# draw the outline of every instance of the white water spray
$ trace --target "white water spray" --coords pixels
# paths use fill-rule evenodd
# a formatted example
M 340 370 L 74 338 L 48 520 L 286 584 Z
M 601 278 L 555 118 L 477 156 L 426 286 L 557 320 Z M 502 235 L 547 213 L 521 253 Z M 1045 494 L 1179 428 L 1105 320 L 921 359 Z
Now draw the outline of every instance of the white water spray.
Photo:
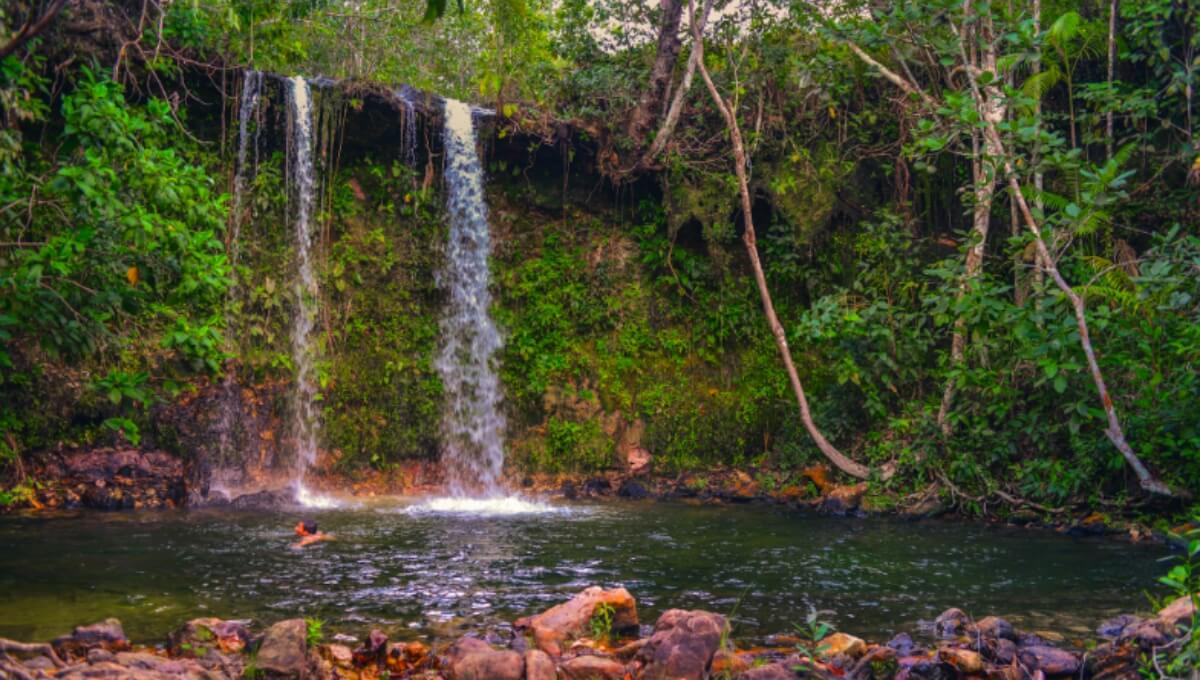
M 294 287 L 296 308 L 291 329 L 291 344 L 295 383 L 292 393 L 292 433 L 296 449 L 293 464 L 293 481 L 297 500 L 303 504 L 321 507 L 330 501 L 313 494 L 304 487 L 304 477 L 307 470 L 316 460 L 319 423 L 315 369 L 316 349 L 313 335 L 319 290 L 311 255 L 313 236 L 311 222 L 315 191 L 315 175 L 313 153 L 313 124 L 310 85 L 302 76 L 288 78 L 287 87 L 291 114 L 290 131 L 289 178 L 295 203 L 294 229 L 298 270 Z
M 503 342 L 489 314 L 491 299 L 488 288 L 490 244 L 487 208 L 483 195 L 481 165 L 478 157 L 471 110 L 467 103 L 446 99 L 444 124 L 445 172 L 450 224 L 446 263 L 438 280 L 450 296 L 441 321 L 442 348 L 436 362 L 445 391 L 441 459 L 451 494 L 456 497 L 476 496 L 492 498 L 500 496 L 505 420 L 500 410 L 501 386 L 491 363 Z

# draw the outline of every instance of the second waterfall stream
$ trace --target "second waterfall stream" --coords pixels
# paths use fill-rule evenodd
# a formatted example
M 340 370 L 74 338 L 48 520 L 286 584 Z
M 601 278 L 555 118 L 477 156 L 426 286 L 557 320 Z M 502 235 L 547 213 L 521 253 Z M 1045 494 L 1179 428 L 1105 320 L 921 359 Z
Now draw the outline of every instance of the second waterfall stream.
M 450 495 L 415 507 L 413 511 L 458 512 L 496 514 L 535 512 L 550 508 L 507 495 L 501 483 L 503 469 L 505 419 L 502 410 L 502 391 L 494 363 L 504 342 L 490 315 L 491 296 L 489 290 L 491 242 L 483 186 L 483 171 L 477 151 L 472 107 L 463 102 L 446 98 L 444 114 L 445 181 L 449 229 L 445 263 L 439 274 L 439 283 L 448 293 L 440 324 L 441 344 L 436 363 L 445 390 L 442 423 L 441 463 Z

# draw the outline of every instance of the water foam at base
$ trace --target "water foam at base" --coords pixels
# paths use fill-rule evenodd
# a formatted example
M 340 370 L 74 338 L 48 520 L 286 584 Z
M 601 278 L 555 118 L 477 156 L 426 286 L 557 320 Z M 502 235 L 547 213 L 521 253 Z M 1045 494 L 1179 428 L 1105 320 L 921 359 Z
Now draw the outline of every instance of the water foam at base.
M 529 500 L 516 496 L 477 498 L 457 497 L 439 497 L 429 499 L 419 504 L 407 507 L 404 511 L 409 514 L 450 514 L 492 516 L 504 516 L 534 514 L 567 513 L 567 509 Z
M 318 493 L 308 489 L 303 483 L 299 483 L 295 490 L 295 499 L 298 504 L 306 508 L 319 509 L 334 509 L 346 507 L 346 503 L 330 496 Z

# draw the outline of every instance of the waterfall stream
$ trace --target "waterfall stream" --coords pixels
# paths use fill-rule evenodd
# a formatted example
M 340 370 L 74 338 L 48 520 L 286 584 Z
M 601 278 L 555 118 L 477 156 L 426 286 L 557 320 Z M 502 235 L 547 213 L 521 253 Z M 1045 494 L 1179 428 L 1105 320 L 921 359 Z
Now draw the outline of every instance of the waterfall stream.
M 503 442 L 505 419 L 500 409 L 501 391 L 492 363 L 503 342 L 489 314 L 489 257 L 491 250 L 487 210 L 482 187 L 483 171 L 478 157 L 471 108 L 461 101 L 445 100 L 444 142 L 447 207 L 450 222 L 446 261 L 438 280 L 450 296 L 441 321 L 442 346 L 436 364 L 443 383 L 445 402 L 442 426 L 442 464 L 452 496 L 497 498 L 502 494 L 500 483 L 504 457 Z
M 306 471 L 316 460 L 319 429 L 315 364 L 317 350 L 314 334 L 319 290 L 312 259 L 312 215 L 316 185 L 313 152 L 313 117 L 310 85 L 303 77 L 297 76 L 287 80 L 290 119 L 289 160 L 289 179 L 294 207 L 294 228 L 297 268 L 294 287 L 296 309 L 293 315 L 291 333 L 291 352 L 295 381 L 292 393 L 291 433 L 295 446 L 292 479 L 298 501 L 305 505 L 327 505 L 329 500 L 312 495 L 303 484 Z

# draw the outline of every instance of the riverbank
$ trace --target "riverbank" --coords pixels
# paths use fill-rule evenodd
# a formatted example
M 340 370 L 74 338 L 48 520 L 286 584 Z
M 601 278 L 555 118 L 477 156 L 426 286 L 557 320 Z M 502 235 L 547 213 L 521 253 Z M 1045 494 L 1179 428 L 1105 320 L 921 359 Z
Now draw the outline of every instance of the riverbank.
M 295 679 L 442 678 L 449 680 L 700 680 L 707 678 L 782 680 L 797 678 L 935 678 L 976 677 L 1003 680 L 1066 677 L 1103 679 L 1134 678 L 1185 633 L 1192 615 L 1191 604 L 1183 597 L 1146 619 L 1127 614 L 1100 623 L 1085 648 L 1020 629 L 994 615 L 974 620 L 958 608 L 945 611 L 925 629 L 899 633 L 887 641 L 870 641 L 830 629 L 814 615 L 795 614 L 807 624 L 751 647 L 739 647 L 737 632 L 725 615 L 699 610 L 667 609 L 651 626 L 640 619 L 636 598 L 623 588 L 590 587 L 547 610 L 452 640 L 390 640 L 383 631 L 366 627 L 352 635 L 328 630 L 315 619 L 288 619 L 270 625 L 205 617 L 191 620 L 161 641 L 130 641 L 116 618 L 81 627 L 46 644 L 0 640 L 0 669 L 13 678 L 113 678 L 154 679 L 289 678 Z
M 914 521 L 939 517 L 953 517 L 990 523 L 1047 528 L 1074 536 L 1104 536 L 1133 542 L 1172 541 L 1171 533 L 1182 533 L 1188 526 L 1174 526 L 1165 518 L 1152 526 L 1150 517 L 1110 507 L 1102 512 L 1087 504 L 1050 508 L 1016 499 L 998 506 L 956 504 L 956 491 L 934 483 L 918 493 L 902 495 L 870 483 L 837 485 L 828 469 L 820 466 L 794 470 L 754 467 L 744 469 L 714 468 L 674 473 L 621 469 L 589 474 L 509 471 L 506 484 L 526 496 L 566 501 L 657 501 L 721 505 L 769 504 L 796 508 L 827 515 L 898 517 Z M 43 457 L 21 495 L 3 509 L 59 510 L 64 509 L 130 510 L 222 506 L 249 509 L 285 507 L 293 502 L 285 487 L 287 480 L 264 476 L 247 479 L 241 489 L 219 489 L 210 472 L 161 451 L 143 451 L 125 446 L 54 452 Z M 335 497 L 366 499 L 389 496 L 432 496 L 444 490 L 440 465 L 427 461 L 413 461 L 381 471 L 369 468 L 341 470 L 327 460 L 307 477 L 309 487 Z

